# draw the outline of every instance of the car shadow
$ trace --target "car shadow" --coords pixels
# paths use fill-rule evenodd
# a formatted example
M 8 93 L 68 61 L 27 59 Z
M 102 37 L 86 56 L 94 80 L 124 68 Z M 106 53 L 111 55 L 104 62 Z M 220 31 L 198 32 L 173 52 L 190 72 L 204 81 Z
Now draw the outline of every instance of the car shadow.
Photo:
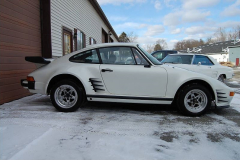
M 167 105 L 149 104 L 144 104 L 126 103 L 122 103 L 104 102 L 88 102 L 81 108 L 83 109 L 87 109 L 102 110 L 106 110 L 123 111 L 123 112 L 128 110 L 129 111 L 146 112 L 150 112 L 154 114 L 160 114 L 158 113 L 165 114 L 163 113 L 164 111 L 166 115 L 168 113 L 175 114 L 180 114 L 177 112 L 177 108 L 171 105 Z

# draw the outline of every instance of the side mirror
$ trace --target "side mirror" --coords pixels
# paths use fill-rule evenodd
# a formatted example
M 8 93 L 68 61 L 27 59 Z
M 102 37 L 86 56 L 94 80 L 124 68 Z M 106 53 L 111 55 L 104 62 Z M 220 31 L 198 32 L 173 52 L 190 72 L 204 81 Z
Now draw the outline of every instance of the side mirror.
M 198 66 L 201 65 L 201 62 L 198 62 Z

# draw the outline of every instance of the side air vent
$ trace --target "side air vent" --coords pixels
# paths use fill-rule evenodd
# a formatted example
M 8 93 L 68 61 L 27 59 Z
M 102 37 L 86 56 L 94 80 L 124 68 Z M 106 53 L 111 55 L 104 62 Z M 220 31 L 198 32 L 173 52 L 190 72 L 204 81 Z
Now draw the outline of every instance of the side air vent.
M 217 90 L 217 99 L 218 103 L 227 102 L 229 102 L 227 100 L 226 93 L 224 93 L 219 90 Z
M 96 92 L 101 91 L 105 91 L 102 81 L 97 78 L 89 78 L 89 82 L 91 83 L 91 87 L 92 86 L 94 91 Z

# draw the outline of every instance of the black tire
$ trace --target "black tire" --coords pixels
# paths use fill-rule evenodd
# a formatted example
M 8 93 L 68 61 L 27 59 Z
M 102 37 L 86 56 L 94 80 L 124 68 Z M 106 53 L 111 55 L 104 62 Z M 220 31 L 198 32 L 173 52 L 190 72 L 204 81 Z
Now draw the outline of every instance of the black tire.
M 53 86 L 50 93 L 50 97 L 53 105 L 58 111 L 65 112 L 71 112 L 75 111 L 80 107 L 83 105 L 84 100 L 85 96 L 84 91 L 81 85 L 80 85 L 74 81 L 69 79 L 65 80 L 63 80 Z
M 225 83 L 225 79 L 223 75 L 220 75 L 218 78 L 218 80 L 224 83 Z
M 189 84 L 183 87 L 179 92 L 177 96 L 177 104 L 179 111 L 185 115 L 190 116 L 199 116 L 205 113 L 211 106 L 212 99 L 212 95 L 211 94 L 207 88 L 200 84 L 195 84 Z

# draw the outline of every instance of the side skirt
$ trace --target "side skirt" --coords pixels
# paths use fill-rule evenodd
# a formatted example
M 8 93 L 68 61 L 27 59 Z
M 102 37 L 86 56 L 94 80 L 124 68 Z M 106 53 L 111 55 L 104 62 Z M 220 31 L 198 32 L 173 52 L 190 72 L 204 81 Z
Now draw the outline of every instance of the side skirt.
M 134 103 L 140 103 L 157 104 L 171 104 L 173 100 L 173 98 L 164 98 L 148 97 L 138 97 L 122 96 L 117 96 L 101 95 L 87 95 L 87 100 L 90 101 L 94 101 L 107 102 L 111 102 Z

